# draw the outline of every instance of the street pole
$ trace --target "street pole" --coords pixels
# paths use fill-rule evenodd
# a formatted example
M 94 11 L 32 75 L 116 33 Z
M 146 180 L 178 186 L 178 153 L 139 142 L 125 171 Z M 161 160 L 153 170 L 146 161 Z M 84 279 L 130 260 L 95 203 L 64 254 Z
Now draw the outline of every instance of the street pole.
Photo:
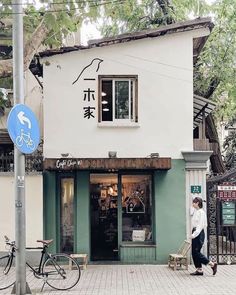
M 15 188 L 15 237 L 17 250 L 16 253 L 16 282 L 12 294 L 22 295 L 25 294 L 28 288 L 26 285 L 26 261 L 25 248 L 26 244 L 25 211 L 25 156 L 14 145 L 14 166 Z M 22 0 L 12 0 L 13 12 L 13 82 L 14 104 L 24 104 L 24 66 L 23 43 L 23 13 Z

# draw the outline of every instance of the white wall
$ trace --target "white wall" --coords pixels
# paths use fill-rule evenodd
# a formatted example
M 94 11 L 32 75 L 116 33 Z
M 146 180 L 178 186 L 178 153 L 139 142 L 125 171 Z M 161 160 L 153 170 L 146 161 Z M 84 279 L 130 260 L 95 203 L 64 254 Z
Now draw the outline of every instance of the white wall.
M 108 151 L 117 151 L 117 157 L 145 157 L 156 151 L 163 157 L 182 158 L 181 150 L 193 150 L 192 124 L 193 120 L 193 58 L 192 37 L 191 32 L 172 34 L 157 38 L 149 38 L 120 44 L 85 50 L 54 56 L 43 60 L 44 64 L 44 154 L 45 158 L 61 157 L 61 153 L 69 153 L 74 157 L 108 157 Z M 138 112 L 139 122 L 138 127 L 99 127 L 97 113 L 98 75 L 120 75 L 138 75 Z M 96 118 L 87 119 L 83 117 L 83 107 L 89 104 L 83 100 L 83 92 L 89 87 L 95 91 L 96 100 L 90 102 L 90 106 L 96 106 Z M 91 62 L 96 57 L 104 60 L 97 73 L 95 67 L 87 68 L 78 82 L 73 85 L 72 84 L 83 68 Z M 84 81 L 83 78 L 96 78 L 96 81 Z
M 26 72 L 25 73 L 25 104 L 29 107 L 31 108 L 39 122 L 41 134 L 43 137 L 43 103 L 42 98 L 43 94 L 43 90 L 32 73 L 30 72 L 32 71 L 28 71 Z
M 26 175 L 25 188 L 26 216 L 26 246 L 37 246 L 36 239 L 43 239 L 43 192 L 42 175 L 38 174 L 39 175 Z M 4 242 L 4 235 L 7 235 L 10 239 L 15 240 L 15 210 L 14 179 L 14 175 L 7 175 L 7 173 L 0 173 L 0 204 L 1 202 L 0 211 L 0 251 L 5 251 Z

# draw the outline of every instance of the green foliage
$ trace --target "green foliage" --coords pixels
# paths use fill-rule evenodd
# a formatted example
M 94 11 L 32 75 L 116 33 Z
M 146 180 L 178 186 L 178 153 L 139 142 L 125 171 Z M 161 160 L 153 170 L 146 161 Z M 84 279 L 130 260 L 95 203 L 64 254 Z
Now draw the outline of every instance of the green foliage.
M 223 146 L 225 154 L 225 155 L 224 159 L 225 163 L 227 169 L 235 168 L 236 162 L 236 132 L 235 130 L 231 132 L 225 139 Z
M 0 76 L 0 88 L 13 89 L 13 79 L 12 77 L 2 78 Z
M 46 25 L 50 30 L 48 36 L 44 41 L 43 44 L 48 47 L 58 47 L 62 45 L 63 38 L 65 38 L 68 33 L 77 31 L 78 28 L 81 23 L 81 16 L 78 12 L 75 5 L 75 1 L 70 0 L 66 1 L 60 1 L 56 0 L 50 1 L 40 1 L 45 4 L 40 8 L 35 6 L 30 2 L 32 4 L 26 4 L 23 6 L 24 14 L 24 35 L 26 40 L 31 38 L 32 34 L 43 18 Z M 13 19 L 13 14 L 11 1 L 6 0 L 0 8 L 0 16 L 9 19 Z M 76 0 L 80 3 L 86 3 L 86 1 L 82 1 Z
M 235 61 L 236 39 L 235 31 L 236 27 L 236 18 L 235 14 L 236 8 L 236 2 L 233 0 L 220 0 L 212 8 L 212 12 L 214 16 L 215 27 L 202 53 L 195 71 L 196 78 L 195 81 L 195 88 L 201 92 L 204 96 L 212 80 L 219 80 L 218 92 L 214 94 L 214 98 L 219 97 L 220 92 L 225 94 L 226 90 L 228 95 L 233 95 L 231 82 L 235 83 L 235 66 L 234 68 Z
M 11 107 L 11 103 L 9 97 L 8 98 L 8 93 L 5 88 L 0 88 L 0 116 L 3 115 L 4 115 L 5 109 L 6 108 L 7 108 Z

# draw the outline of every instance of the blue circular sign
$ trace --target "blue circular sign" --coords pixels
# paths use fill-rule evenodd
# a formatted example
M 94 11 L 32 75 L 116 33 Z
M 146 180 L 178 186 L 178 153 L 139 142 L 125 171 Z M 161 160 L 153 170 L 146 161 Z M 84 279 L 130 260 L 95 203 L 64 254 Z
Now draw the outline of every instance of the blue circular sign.
M 22 153 L 29 154 L 33 153 L 37 149 L 40 139 L 40 133 L 39 124 L 35 115 L 32 110 L 28 107 L 22 104 L 18 104 L 13 107 L 8 116 L 7 122 L 7 126 L 9 134 L 12 140 L 16 146 Z

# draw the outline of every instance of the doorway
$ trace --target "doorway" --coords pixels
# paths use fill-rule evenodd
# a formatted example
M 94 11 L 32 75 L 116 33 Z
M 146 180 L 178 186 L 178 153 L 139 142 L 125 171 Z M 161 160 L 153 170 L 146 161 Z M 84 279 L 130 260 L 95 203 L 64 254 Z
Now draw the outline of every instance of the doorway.
M 91 259 L 95 261 L 102 260 L 118 260 L 118 224 L 117 220 L 118 196 L 118 174 L 91 174 L 90 179 L 91 223 Z

